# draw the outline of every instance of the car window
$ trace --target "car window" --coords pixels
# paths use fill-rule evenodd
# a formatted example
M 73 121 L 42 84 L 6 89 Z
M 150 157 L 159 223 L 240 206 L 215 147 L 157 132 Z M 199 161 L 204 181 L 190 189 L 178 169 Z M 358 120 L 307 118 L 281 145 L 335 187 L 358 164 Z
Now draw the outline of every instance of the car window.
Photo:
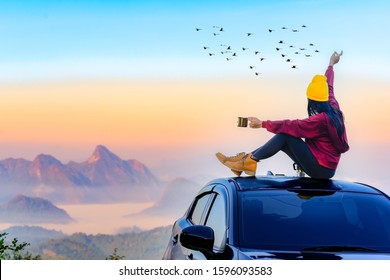
M 214 251 L 222 251 L 224 247 L 225 243 L 226 235 L 226 207 L 223 199 L 220 195 L 216 195 L 216 196 L 209 212 L 207 218 L 205 225 L 211 227 L 214 231 L 215 242 L 214 243 Z
M 192 209 L 190 213 L 191 213 L 189 217 L 190 221 L 195 225 L 200 225 L 203 220 L 204 220 L 203 217 L 205 209 L 207 206 L 211 196 L 214 196 L 214 194 L 207 194 L 197 198 L 196 199 L 193 205 Z
M 386 197 L 379 195 L 357 193 L 339 192 L 322 195 L 307 196 L 283 190 L 269 190 L 261 191 L 244 192 L 240 194 L 239 207 L 239 226 L 241 247 L 261 249 L 298 250 L 310 247 L 323 246 L 341 246 L 362 247 L 385 252 L 390 250 L 390 203 Z

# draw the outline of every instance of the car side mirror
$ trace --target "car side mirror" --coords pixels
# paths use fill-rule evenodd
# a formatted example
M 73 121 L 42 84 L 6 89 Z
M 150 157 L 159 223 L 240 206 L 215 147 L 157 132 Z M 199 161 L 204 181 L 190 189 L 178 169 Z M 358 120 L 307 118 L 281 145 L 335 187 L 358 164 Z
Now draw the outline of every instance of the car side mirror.
M 213 229 L 207 226 L 197 225 L 193 225 L 183 229 L 180 235 L 180 242 L 182 246 L 188 249 L 199 251 L 203 253 L 208 255 L 212 254 L 213 250 L 214 242 L 214 233 Z

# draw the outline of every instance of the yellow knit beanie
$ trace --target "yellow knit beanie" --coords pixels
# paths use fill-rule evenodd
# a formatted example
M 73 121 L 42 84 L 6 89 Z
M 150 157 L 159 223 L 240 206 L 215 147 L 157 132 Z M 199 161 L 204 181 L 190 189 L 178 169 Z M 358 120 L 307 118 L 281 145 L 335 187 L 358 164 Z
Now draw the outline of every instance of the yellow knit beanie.
M 307 89 L 307 97 L 310 99 L 314 101 L 318 101 L 323 102 L 328 101 L 329 97 L 327 80 L 326 76 L 322 75 L 315 75 L 312 80 Z

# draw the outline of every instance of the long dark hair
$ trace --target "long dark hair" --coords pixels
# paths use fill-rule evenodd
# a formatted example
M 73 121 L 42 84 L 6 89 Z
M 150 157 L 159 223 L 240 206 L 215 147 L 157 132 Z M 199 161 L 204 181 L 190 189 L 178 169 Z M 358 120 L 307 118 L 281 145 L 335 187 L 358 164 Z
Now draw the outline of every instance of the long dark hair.
M 333 107 L 328 103 L 330 102 L 324 102 L 314 101 L 310 99 L 308 99 L 308 105 L 307 107 L 309 116 L 310 116 L 321 113 L 322 112 L 326 113 L 331 122 L 335 127 L 337 131 L 337 133 L 342 143 L 343 142 L 344 143 L 343 137 L 345 129 L 344 122 L 344 118 L 343 113 L 338 109 Z

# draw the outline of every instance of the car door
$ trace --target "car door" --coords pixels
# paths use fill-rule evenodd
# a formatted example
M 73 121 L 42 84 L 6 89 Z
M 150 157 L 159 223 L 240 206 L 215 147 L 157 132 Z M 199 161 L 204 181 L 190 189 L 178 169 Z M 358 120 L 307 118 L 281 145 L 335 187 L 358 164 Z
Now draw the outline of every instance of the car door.
M 201 219 L 196 220 L 196 215 L 192 215 L 191 220 L 193 224 L 200 225 L 204 225 L 209 227 L 213 229 L 214 233 L 214 240 L 213 251 L 216 255 L 224 252 L 226 246 L 227 230 L 227 210 L 225 197 L 219 193 L 214 192 L 209 195 L 210 197 L 207 203 L 208 206 L 204 208 Z M 186 254 L 185 259 L 190 260 L 203 260 L 207 259 L 205 255 L 202 252 L 188 249 L 186 249 L 185 254 Z
M 179 237 L 183 229 L 189 226 L 196 225 L 202 225 L 206 218 L 210 205 L 214 199 L 215 193 L 211 192 L 204 192 L 197 196 L 194 200 L 191 206 L 186 215 L 182 218 L 176 221 L 173 227 L 170 243 L 168 246 L 167 251 L 164 258 L 171 259 L 179 260 L 194 259 L 205 259 L 202 253 L 196 251 L 190 250 L 182 246 L 179 241 Z

